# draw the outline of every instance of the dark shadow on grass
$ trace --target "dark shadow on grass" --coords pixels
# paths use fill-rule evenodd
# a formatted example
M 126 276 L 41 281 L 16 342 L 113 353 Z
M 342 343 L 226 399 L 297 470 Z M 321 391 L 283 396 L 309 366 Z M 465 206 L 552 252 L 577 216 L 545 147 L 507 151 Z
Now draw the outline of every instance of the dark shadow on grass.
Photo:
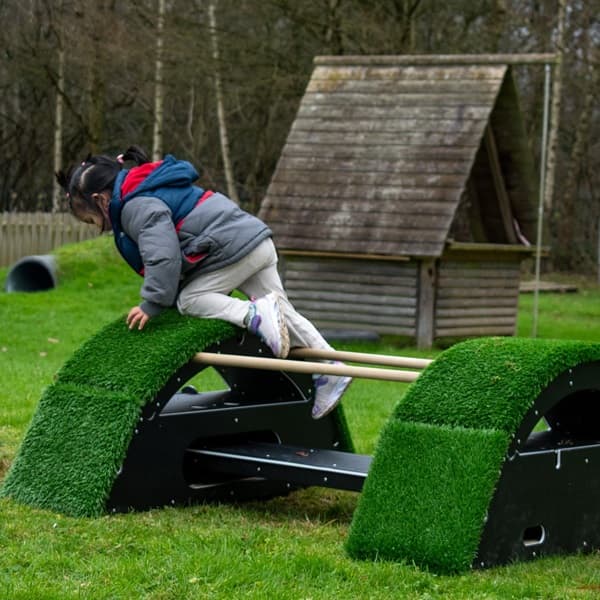
M 294 520 L 304 522 L 309 521 L 319 523 L 326 523 L 335 522 L 345 525 L 349 525 L 358 502 L 359 497 L 358 493 L 339 490 L 312 487 L 295 491 L 286 496 L 278 497 L 263 501 L 255 501 L 244 503 L 240 503 L 236 505 L 240 509 L 256 515 L 280 522 L 288 522 Z

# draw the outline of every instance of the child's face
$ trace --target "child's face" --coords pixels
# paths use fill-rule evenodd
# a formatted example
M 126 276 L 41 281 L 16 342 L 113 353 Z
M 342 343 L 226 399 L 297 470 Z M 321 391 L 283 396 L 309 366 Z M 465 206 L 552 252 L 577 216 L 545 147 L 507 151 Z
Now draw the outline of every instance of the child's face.
M 71 209 L 75 217 L 82 222 L 94 225 L 99 228 L 100 232 L 107 231 L 104 214 L 95 205 L 92 209 L 90 205 L 79 198 L 74 198 L 71 203 Z

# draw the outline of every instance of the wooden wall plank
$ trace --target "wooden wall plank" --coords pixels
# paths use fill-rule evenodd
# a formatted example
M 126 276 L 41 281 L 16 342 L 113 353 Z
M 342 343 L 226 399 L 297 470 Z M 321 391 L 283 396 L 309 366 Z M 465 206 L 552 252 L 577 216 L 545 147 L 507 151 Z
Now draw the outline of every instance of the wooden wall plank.
M 360 315 L 368 318 L 388 318 L 410 317 L 414 318 L 415 314 L 415 303 L 409 304 L 397 304 L 393 303 L 393 297 L 379 297 L 372 295 L 366 295 L 364 300 L 359 307 L 352 308 L 352 304 L 356 302 L 356 293 L 351 298 L 350 295 L 335 294 L 322 295 L 318 297 L 307 298 L 295 292 L 293 303 L 297 308 L 301 306 L 306 310 L 339 313 L 347 314 L 350 308 L 354 317 Z M 377 313 L 374 317 L 371 313 Z
M 381 223 L 380 217 L 382 213 L 374 214 L 368 211 L 358 213 L 342 210 L 335 212 L 321 210 L 293 211 L 293 223 L 286 223 L 291 214 L 284 213 L 280 214 L 273 212 L 270 219 L 271 224 L 279 224 L 277 229 L 281 232 L 304 225 L 336 231 L 343 229 L 351 230 L 355 235 L 370 236 L 369 231 L 383 239 L 395 239 L 400 235 L 412 235 L 403 231 L 414 231 L 416 236 L 425 235 L 424 239 L 428 239 L 429 232 L 442 230 L 446 233 L 448 216 L 444 214 L 438 215 L 434 214 L 428 215 L 408 215 L 397 212 L 389 212 L 387 221 Z M 375 205 L 372 210 L 377 210 Z M 436 234 L 434 239 L 438 239 Z
M 346 157 L 337 157 L 327 154 L 323 156 L 304 156 L 284 153 L 279 162 L 277 168 L 281 176 L 285 176 L 286 171 L 301 172 L 311 171 L 345 173 L 349 171 L 355 173 L 366 174 L 373 173 L 379 175 L 383 174 L 387 176 L 401 173 L 406 174 L 437 174 L 441 175 L 450 174 L 461 175 L 461 182 L 470 169 L 471 163 L 467 158 L 441 161 L 437 164 L 409 157 L 405 158 L 392 158 L 388 156 L 384 158 L 362 157 L 358 158 Z
M 353 289 L 359 290 L 363 288 L 372 289 L 376 286 L 377 290 L 387 294 L 392 294 L 405 296 L 414 290 L 414 277 L 400 275 L 392 277 L 388 275 L 365 274 L 350 272 L 331 272 L 303 270 L 294 267 L 287 270 L 286 275 L 287 286 L 291 285 L 306 290 L 320 290 L 324 287 L 320 282 L 331 283 L 339 282 L 351 285 Z
M 439 243 L 444 241 L 446 231 L 440 228 L 424 229 L 416 229 L 408 227 L 399 231 L 396 227 L 389 228 L 380 226 L 374 227 L 362 227 L 329 225 L 328 223 L 311 223 L 310 232 L 312 239 L 321 246 L 324 239 L 334 243 L 327 249 L 335 249 L 339 239 L 346 239 L 350 232 L 356 240 L 368 241 L 374 245 L 380 244 L 396 244 L 401 237 L 402 242 L 422 242 Z M 298 237 L 297 230 L 294 223 L 282 223 L 278 225 L 278 233 L 289 238 Z
M 460 317 L 456 316 L 448 317 L 438 317 L 436 321 L 438 329 L 451 328 L 476 327 L 507 327 L 514 326 L 514 315 L 507 316 L 505 315 L 496 315 L 493 319 L 488 316 L 484 316 L 478 317 L 474 316 Z
M 317 273 L 338 273 L 346 275 L 361 276 L 374 276 L 407 278 L 414 280 L 416 276 L 416 265 L 413 261 L 399 264 L 395 263 L 391 265 L 387 262 L 375 260 L 349 260 L 345 258 L 323 258 L 288 256 L 284 259 L 288 268 L 293 269 L 301 273 L 307 272 L 312 274 Z
M 489 305 L 483 306 L 470 306 L 466 307 L 463 305 L 458 307 L 446 308 L 441 308 L 437 307 L 436 314 L 438 321 L 440 325 L 444 319 L 471 318 L 484 318 L 489 320 L 490 317 L 510 317 L 514 323 L 515 309 L 514 303 L 506 306 L 498 306 L 495 304 L 491 308 Z
M 359 194 L 355 197 L 335 199 L 335 205 L 337 210 L 350 212 L 357 215 L 374 210 L 374 205 L 379 213 L 385 218 L 391 213 L 397 213 L 409 215 L 447 215 L 452 216 L 454 212 L 454 205 L 452 198 L 444 197 L 439 199 L 429 200 L 418 195 L 421 190 L 414 189 L 412 190 L 402 190 L 400 196 L 393 198 L 381 198 Z M 303 195 L 299 196 L 277 196 L 276 203 L 271 196 L 272 207 L 269 207 L 269 214 L 274 216 L 285 215 L 289 216 L 296 211 L 315 210 L 327 210 L 327 204 L 334 202 L 334 198 L 328 198 Z
M 462 93 L 449 93 L 442 96 L 432 93 L 428 94 L 409 93 L 400 95 L 391 93 L 383 94 L 373 89 L 373 93 L 363 92 L 306 92 L 301 102 L 306 105 L 333 104 L 349 104 L 361 106 L 399 106 L 412 107 L 425 106 L 454 107 L 467 105 L 478 107 L 491 107 L 496 95 L 494 92 L 469 94 L 468 98 Z
M 344 240 L 344 251 L 349 252 L 361 252 L 369 254 L 382 254 L 395 256 L 399 254 L 410 254 L 414 256 L 436 256 L 440 246 L 439 242 L 421 240 L 404 242 L 382 241 L 370 238 L 366 240 Z M 340 240 L 328 238 L 315 239 L 314 237 L 303 237 L 299 235 L 282 235 L 281 238 L 275 236 L 277 246 L 284 249 L 294 249 L 310 245 L 313 250 L 328 251 L 334 252 L 340 250 Z
M 297 117 L 292 128 L 293 132 L 301 131 L 320 132 L 332 131 L 339 132 L 385 132 L 402 134 L 409 133 L 433 133 L 454 131 L 458 130 L 467 131 L 477 130 L 479 132 L 484 129 L 487 119 L 463 119 L 459 121 L 447 119 L 391 118 L 381 117 L 383 118 L 364 117 L 359 119 L 355 114 L 347 118 L 315 117 Z
M 446 202 L 451 203 L 457 196 L 457 189 L 450 187 L 426 188 L 414 188 L 399 186 L 393 188 L 382 186 L 339 186 L 328 189 L 318 185 L 312 185 L 308 182 L 303 186 L 288 184 L 271 183 L 270 194 L 263 204 L 264 209 L 268 209 L 271 203 L 275 204 L 278 199 L 283 198 L 292 203 L 297 200 L 318 201 L 340 199 L 345 202 L 359 199 L 361 203 L 366 200 L 374 200 L 384 202 L 391 201 L 396 202 L 400 199 L 419 202 L 419 207 L 422 202 Z M 338 209 L 337 204 L 331 208 Z
M 460 129 L 452 131 L 424 132 L 409 132 L 405 133 L 384 131 L 358 131 L 354 130 L 344 131 L 325 131 L 303 130 L 294 124 L 289 135 L 289 140 L 293 143 L 305 143 L 318 144 L 323 143 L 380 145 L 391 144 L 395 145 L 401 140 L 405 145 L 430 147 L 445 146 L 462 146 L 471 148 L 479 146 L 480 136 L 480 131 L 464 131 Z
M 439 298 L 439 294 L 436 300 L 436 310 L 453 309 L 463 307 L 467 304 L 462 298 L 458 299 L 454 297 Z M 494 306 L 499 307 L 512 307 L 512 309 L 516 309 L 518 297 L 512 295 L 508 295 L 504 297 L 495 297 L 493 300 Z M 485 310 L 489 309 L 490 305 L 490 296 L 477 297 L 473 296 L 468 299 L 468 305 L 474 308 L 479 307 Z
M 412 187 L 436 187 L 461 188 L 465 178 L 464 174 L 442 173 L 393 173 L 383 174 L 379 172 L 364 172 L 329 170 L 330 171 L 285 169 L 278 176 L 279 184 L 294 183 L 304 184 L 308 181 L 313 185 L 324 184 L 330 187 L 336 184 L 342 184 L 346 186 L 358 185 L 365 186 L 378 186 L 393 187 L 397 186 Z
M 376 328 L 378 334 L 399 336 L 414 337 L 415 333 L 414 324 L 409 321 L 405 323 L 399 321 L 392 324 L 378 323 Z M 345 321 L 322 319 L 317 320 L 317 317 L 311 315 L 310 320 L 318 325 L 320 329 L 342 330 L 353 331 L 362 330 L 371 331 L 368 327 L 360 326 L 363 324 L 355 324 L 349 319 Z
M 441 338 L 446 337 L 455 337 L 459 338 L 468 337 L 493 336 L 510 336 L 514 335 L 514 326 L 506 325 L 502 326 L 491 324 L 488 326 L 456 327 L 440 328 L 442 327 L 436 329 L 436 337 Z
M 473 287 L 469 288 L 438 288 L 438 299 L 457 298 L 466 299 L 473 298 L 481 298 L 486 297 L 490 298 L 503 297 L 515 297 L 518 292 L 513 289 L 501 287 L 492 288 Z
M 341 93 L 372 93 L 400 95 L 416 94 L 444 96 L 450 94 L 469 96 L 476 94 L 496 93 L 501 82 L 501 78 L 479 80 L 427 79 L 410 80 L 400 79 L 381 79 L 375 82 L 368 80 L 332 78 L 319 79 L 312 77 L 306 89 L 307 93 L 328 93 L 332 94 Z
M 424 106 L 420 105 L 410 106 L 405 106 L 398 104 L 387 106 L 365 106 L 358 104 L 347 104 L 336 102 L 330 104 L 322 103 L 317 105 L 306 102 L 301 102 L 297 115 L 299 118 L 308 117 L 331 118 L 378 119 L 395 119 L 402 118 L 407 119 L 456 120 L 454 121 L 488 119 L 490 112 L 490 106 L 474 106 L 462 104 L 454 106 Z
M 314 143 L 310 140 L 299 142 L 289 139 L 282 151 L 282 157 L 295 156 L 304 156 L 337 159 L 342 158 L 375 159 L 379 160 L 383 159 L 400 160 L 407 157 L 413 160 L 429 161 L 434 164 L 439 161 L 456 160 L 466 160 L 471 164 L 477 148 L 474 146 L 469 153 L 462 147 L 443 146 L 439 147 L 410 145 L 400 136 L 395 144 L 380 145 L 376 144 L 362 145 L 350 145 L 340 142 L 334 141 L 330 143 Z

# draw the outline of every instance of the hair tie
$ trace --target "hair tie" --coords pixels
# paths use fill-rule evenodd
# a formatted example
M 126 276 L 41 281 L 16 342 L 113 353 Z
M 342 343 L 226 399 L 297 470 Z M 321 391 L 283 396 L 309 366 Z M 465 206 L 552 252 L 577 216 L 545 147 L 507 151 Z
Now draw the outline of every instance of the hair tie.
M 116 161 L 120 164 L 123 165 L 125 161 L 124 160 L 124 156 L 125 155 L 121 154 L 116 157 Z

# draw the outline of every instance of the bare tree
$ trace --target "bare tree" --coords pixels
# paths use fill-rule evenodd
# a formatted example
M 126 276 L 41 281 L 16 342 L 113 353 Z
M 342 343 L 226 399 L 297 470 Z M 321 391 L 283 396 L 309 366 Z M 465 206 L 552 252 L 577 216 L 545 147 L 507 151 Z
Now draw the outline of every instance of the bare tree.
M 64 129 L 63 130 L 64 114 L 64 105 L 63 98 L 65 83 L 65 52 L 61 41 L 57 53 L 57 87 L 55 95 L 54 145 L 54 173 L 58 172 L 63 167 L 63 153 L 62 153 Z M 53 179 L 52 212 L 56 212 L 61 211 L 63 194 L 60 186 L 54 177 Z
M 166 5 L 165 0 L 158 0 L 158 10 L 156 34 L 155 82 L 154 103 L 153 151 L 152 152 L 154 160 L 158 160 L 162 157 L 163 151 L 164 99 L 163 67 L 164 25 Z
M 219 45 L 219 39 L 217 26 L 216 9 L 217 0 L 211 0 L 209 3 L 209 13 L 210 33 L 212 48 L 212 54 L 214 65 L 214 75 L 216 95 L 218 121 L 221 149 L 229 197 L 235 202 L 239 204 L 239 199 L 237 191 L 231 163 L 227 124 L 226 120 L 222 84 Z
M 550 126 L 548 140 L 548 149 L 546 179 L 544 193 L 544 204 L 547 211 L 551 211 L 553 206 L 559 125 L 560 118 L 562 87 L 562 68 L 564 60 L 565 48 L 565 32 L 566 0 L 557 0 L 556 36 L 555 47 L 557 55 L 557 60 L 554 66 L 550 116 Z
M 557 252 L 561 267 L 576 268 L 583 253 L 582 249 L 575 251 L 573 242 L 577 229 L 578 200 L 582 175 L 584 168 L 586 148 L 590 139 L 590 131 L 596 96 L 600 81 L 600 50 L 598 46 L 594 46 L 590 32 L 591 19 L 589 6 L 585 5 L 583 12 L 583 24 L 581 28 L 583 68 L 579 78 L 582 83 L 578 97 L 579 102 L 575 103 L 577 116 L 574 122 L 574 132 L 570 155 L 567 161 L 566 173 L 561 187 L 562 191 L 560 204 L 555 207 L 557 215 Z

